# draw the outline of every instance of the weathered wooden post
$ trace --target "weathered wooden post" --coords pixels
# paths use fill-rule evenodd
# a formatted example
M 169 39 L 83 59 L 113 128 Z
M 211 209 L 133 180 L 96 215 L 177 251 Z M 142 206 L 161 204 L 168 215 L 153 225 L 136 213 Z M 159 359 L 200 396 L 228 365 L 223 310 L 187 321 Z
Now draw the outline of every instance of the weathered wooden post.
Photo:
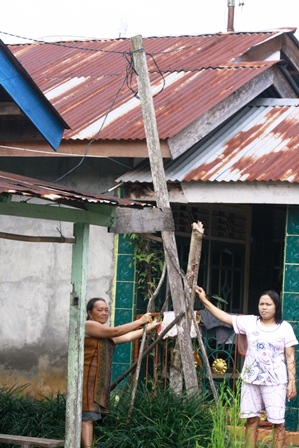
M 73 290 L 71 294 L 70 307 L 69 337 L 68 360 L 67 388 L 66 403 L 66 423 L 65 448 L 80 448 L 81 425 L 82 417 L 82 398 L 84 350 L 84 336 L 85 328 L 84 323 L 85 319 L 87 266 L 88 258 L 89 228 L 89 224 L 74 224 L 74 229 L 75 243 L 73 247 L 72 260 L 72 280 Z
M 137 75 L 138 89 L 138 94 L 140 98 L 146 138 L 153 182 L 156 195 L 156 203 L 159 208 L 164 209 L 170 209 L 168 194 L 158 134 L 154 106 L 148 72 L 146 57 L 141 36 L 135 36 L 131 40 L 134 64 Z M 176 316 L 183 311 L 186 312 L 186 306 L 184 298 L 184 292 L 174 231 L 162 231 L 162 238 L 167 266 L 170 287 L 174 311 Z M 185 385 L 188 393 L 198 392 L 198 384 L 196 371 L 194 361 L 192 343 L 190 335 L 190 328 L 186 313 L 177 326 Z

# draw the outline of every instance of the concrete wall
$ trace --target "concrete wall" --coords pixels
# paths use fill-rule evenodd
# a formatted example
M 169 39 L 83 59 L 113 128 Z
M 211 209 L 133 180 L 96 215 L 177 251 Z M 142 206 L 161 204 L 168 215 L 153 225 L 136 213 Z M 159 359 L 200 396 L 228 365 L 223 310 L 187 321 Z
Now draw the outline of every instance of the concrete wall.
M 33 243 L 2 240 L 0 242 L 0 264 L 1 268 L 0 285 L 0 383 L 10 385 L 31 383 L 29 388 L 34 393 L 48 394 L 65 391 L 70 293 L 72 288 L 71 283 L 71 262 L 72 244 Z M 114 236 L 107 233 L 106 228 L 90 227 L 90 244 L 87 291 L 87 298 L 99 295 L 110 301 L 114 272 L 113 256 L 114 246 Z M 72 224 L 18 218 L 0 217 L 0 227 L 2 231 L 22 234 L 52 236 L 57 235 L 56 227 L 60 227 L 64 236 L 72 236 Z
M 22 242 L 0 239 L 0 384 L 9 386 L 29 384 L 27 391 L 34 395 L 39 394 L 45 395 L 58 392 L 65 392 L 66 382 L 69 306 L 71 288 L 71 268 L 72 244 L 34 243 Z M 87 299 L 96 296 L 104 297 L 109 303 L 112 297 L 114 280 L 114 235 L 108 233 L 107 228 L 91 226 L 88 268 Z M 119 173 L 120 165 L 113 163 L 110 167 L 106 160 L 87 160 L 84 167 L 65 179 L 62 183 L 92 191 L 102 192 L 114 185 L 114 179 Z M 76 164 L 78 160 L 44 159 L 25 160 L 27 166 L 18 159 L 1 161 L 1 169 L 49 181 L 54 180 Z M 67 237 L 73 237 L 73 224 L 4 216 L 0 216 L 0 231 L 19 234 L 38 236 L 60 236 L 58 229 Z

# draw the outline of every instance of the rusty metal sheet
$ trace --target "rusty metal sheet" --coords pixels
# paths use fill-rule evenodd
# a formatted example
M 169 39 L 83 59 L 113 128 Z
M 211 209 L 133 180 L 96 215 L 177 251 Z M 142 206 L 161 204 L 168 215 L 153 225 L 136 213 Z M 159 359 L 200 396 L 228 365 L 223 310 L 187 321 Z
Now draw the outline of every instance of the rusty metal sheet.
M 209 139 L 199 145 L 192 151 L 185 154 L 173 161 L 165 161 L 165 177 L 168 182 L 198 181 L 211 182 L 263 181 L 299 182 L 299 99 L 261 99 L 254 101 L 237 114 L 228 124 L 212 134 Z M 121 176 L 117 181 L 130 182 L 152 182 L 151 174 L 147 160 L 133 170 Z
M 8 46 L 39 87 L 71 128 L 64 133 L 64 139 L 101 140 L 136 140 L 145 138 L 140 104 L 138 100 L 133 94 L 137 89 L 135 79 L 129 87 L 125 78 L 130 60 L 130 39 L 123 39 L 48 43 L 17 44 Z M 156 94 L 154 100 L 160 139 L 171 138 L 215 104 L 268 68 L 274 62 L 240 62 L 242 55 L 250 49 L 268 40 L 274 39 L 283 34 L 281 30 L 267 32 L 241 33 L 230 33 L 207 35 L 147 38 L 143 40 L 147 57 L 152 87 Z M 213 96 L 211 97 L 209 87 L 213 87 Z M 282 31 L 293 33 L 294 29 Z
M 1 171 L 0 172 L 0 194 L 15 195 L 19 195 L 27 197 L 34 197 L 56 202 L 61 203 L 59 202 L 67 203 L 71 206 L 76 207 L 83 207 L 84 203 L 95 204 L 102 204 L 113 205 L 123 207 L 131 207 L 140 208 L 148 206 L 152 207 L 153 206 L 145 202 L 131 201 L 132 200 L 118 198 L 110 195 L 102 194 L 97 194 L 77 189 L 70 188 L 66 186 L 47 182 L 27 177 Z

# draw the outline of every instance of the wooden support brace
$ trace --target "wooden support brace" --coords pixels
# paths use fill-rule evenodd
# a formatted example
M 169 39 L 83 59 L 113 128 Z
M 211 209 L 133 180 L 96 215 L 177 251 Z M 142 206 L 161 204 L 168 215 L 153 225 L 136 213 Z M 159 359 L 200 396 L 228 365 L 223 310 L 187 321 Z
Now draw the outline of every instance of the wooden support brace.
M 0 443 L 19 445 L 23 448 L 29 448 L 34 446 L 37 447 L 47 447 L 49 448 L 64 447 L 64 440 L 60 440 L 43 438 L 31 437 L 16 435 L 4 434 L 0 434 Z

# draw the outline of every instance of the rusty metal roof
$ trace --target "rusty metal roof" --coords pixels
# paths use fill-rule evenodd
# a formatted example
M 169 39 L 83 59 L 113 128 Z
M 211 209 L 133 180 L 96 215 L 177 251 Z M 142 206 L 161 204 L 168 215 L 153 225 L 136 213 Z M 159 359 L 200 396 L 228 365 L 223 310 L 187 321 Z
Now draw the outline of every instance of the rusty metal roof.
M 131 54 L 131 46 L 130 39 L 123 39 L 48 43 L 17 44 L 8 46 L 39 87 L 71 128 L 64 133 L 64 139 L 84 139 L 133 140 L 145 138 L 140 103 L 134 94 L 137 89 L 135 78 L 127 77 Z M 143 42 L 146 53 L 152 87 L 156 95 L 154 99 L 160 139 L 166 139 L 174 136 L 213 106 L 226 98 L 234 91 L 273 65 L 275 61 L 262 61 L 250 62 L 242 61 L 243 54 L 252 48 L 272 39 L 278 38 L 284 33 L 292 34 L 296 29 L 292 29 L 264 32 L 219 34 L 191 36 L 144 38 Z
M 283 181 L 293 183 L 299 183 L 299 99 L 257 99 L 244 108 L 224 125 L 210 135 L 189 151 L 174 161 L 165 161 L 165 176 L 167 181 L 171 182 L 212 181 L 216 182 L 259 181 Z M 120 177 L 117 181 L 130 182 L 152 182 L 148 161 L 141 164 L 133 170 Z
M 74 207 L 84 208 L 84 203 L 100 204 L 104 204 L 123 207 L 131 207 L 138 208 L 148 206 L 152 206 L 147 203 L 118 198 L 110 195 L 102 194 L 96 194 L 77 189 L 69 188 L 63 185 L 43 181 L 15 174 L 0 171 L 0 194 L 8 194 L 19 195 L 27 197 L 34 197 L 63 204 Z

